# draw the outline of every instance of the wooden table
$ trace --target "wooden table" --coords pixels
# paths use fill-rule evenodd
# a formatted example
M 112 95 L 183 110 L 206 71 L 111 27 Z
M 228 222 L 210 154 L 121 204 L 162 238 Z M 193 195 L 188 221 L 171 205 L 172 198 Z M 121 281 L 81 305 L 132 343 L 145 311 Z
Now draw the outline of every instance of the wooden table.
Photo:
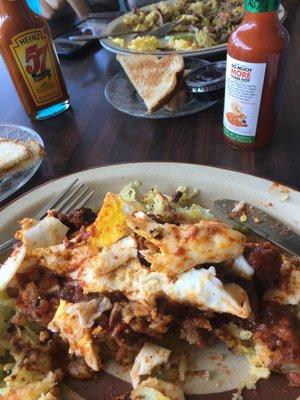
M 120 68 L 114 55 L 99 47 L 74 60 L 62 60 L 62 67 L 71 98 L 72 110 L 54 118 L 40 122 L 31 121 L 26 115 L 19 101 L 4 65 L 0 61 L 0 121 L 30 126 L 38 132 L 44 140 L 47 156 L 38 172 L 22 189 L 16 192 L 15 197 L 28 190 L 42 183 L 59 176 L 97 165 L 138 161 L 175 161 L 219 166 L 265 177 L 300 189 L 300 29 L 300 0 L 289 0 L 283 3 L 287 11 L 287 17 L 284 23 L 291 36 L 291 44 L 284 85 L 283 95 L 274 142 L 269 148 L 255 152 L 246 152 L 233 149 L 224 143 L 222 135 L 222 101 L 211 108 L 192 116 L 166 120 L 150 120 L 132 117 L 115 110 L 104 98 L 104 88 L 107 82 Z M 72 19 L 65 17 L 54 22 L 55 31 L 66 28 L 68 24 L 72 24 Z M 11 196 L 6 202 L 15 198 Z

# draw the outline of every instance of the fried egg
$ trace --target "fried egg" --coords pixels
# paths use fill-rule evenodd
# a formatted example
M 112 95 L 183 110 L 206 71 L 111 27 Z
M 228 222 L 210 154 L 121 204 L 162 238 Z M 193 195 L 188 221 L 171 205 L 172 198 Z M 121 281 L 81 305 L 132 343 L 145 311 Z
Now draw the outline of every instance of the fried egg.
M 93 300 L 93 305 L 89 302 L 77 303 L 74 304 L 64 300 L 60 300 L 59 306 L 53 318 L 48 325 L 48 328 L 53 332 L 59 332 L 59 333 L 63 340 L 67 341 L 69 345 L 69 353 L 78 356 L 83 357 L 89 367 L 96 371 L 98 371 L 101 367 L 101 361 L 95 345 L 94 345 L 90 330 L 88 326 L 88 319 L 92 312 L 96 313 L 98 317 L 106 310 L 109 304 L 102 304 L 102 299 Z
M 248 262 L 243 255 L 239 255 L 234 261 L 231 265 L 230 267 L 233 273 L 245 279 L 249 280 L 253 277 L 254 273 L 254 269 L 253 268 Z
M 175 276 L 180 273 L 188 270 L 200 264 L 218 263 L 227 260 L 232 260 L 238 257 L 243 253 L 245 242 L 245 237 L 240 233 L 230 228 L 218 221 L 200 221 L 199 223 L 188 225 L 159 224 L 142 212 L 138 212 L 128 219 L 128 224 L 133 231 L 140 236 L 144 237 L 151 245 L 149 249 L 141 251 L 147 261 L 151 263 L 151 269 L 156 271 L 163 272 L 171 276 Z
M 171 350 L 162 347 L 148 342 L 146 342 L 136 357 L 132 368 L 130 372 L 132 383 L 134 389 L 138 387 L 141 382 L 141 377 L 146 375 L 150 375 L 152 370 L 158 366 L 167 363 L 171 354 Z
M 214 267 L 210 267 L 209 269 L 194 269 L 179 275 L 174 283 L 170 281 L 163 285 L 163 292 L 171 299 L 175 301 L 184 303 L 187 302 L 199 308 L 208 309 L 218 312 L 230 313 L 245 318 L 249 316 L 250 312 L 250 307 L 247 294 L 241 287 L 233 283 L 223 284 L 216 276 L 216 272 Z
M 88 241 L 95 246 L 101 247 L 102 246 L 107 246 L 117 241 L 126 235 L 128 228 L 126 220 L 126 215 L 124 211 L 123 212 L 122 202 L 119 196 L 110 192 L 106 194 L 102 207 L 99 212 L 95 221 L 88 229 L 91 233 L 91 237 Z
M 22 272 L 38 262 L 31 253 L 36 249 L 41 247 L 44 250 L 49 247 L 55 246 L 63 241 L 69 229 L 57 219 L 51 216 L 47 216 L 43 220 L 39 221 L 31 219 L 23 219 L 21 222 L 21 229 L 15 234 L 16 238 L 22 242 L 21 246 L 16 247 L 0 268 L 0 290 L 5 289 L 10 281 L 12 280 L 17 272 Z
M 21 246 L 14 249 L 14 250 L 10 257 L 8 257 L 0 269 L 0 290 L 4 290 L 15 274 L 18 271 L 24 260 L 26 255 L 26 248 L 25 246 Z
M 166 398 L 172 400 L 184 400 L 184 394 L 183 389 L 179 386 L 173 383 L 164 381 L 153 377 L 149 377 L 149 378 L 142 382 L 140 386 L 132 392 L 132 398 L 137 399 L 137 394 L 140 393 L 142 397 L 144 392 L 145 400 L 165 400 Z M 152 392 L 149 392 L 152 388 L 156 391 L 153 393 L 156 397 L 152 397 Z M 145 392 L 142 390 L 147 388 L 149 391 Z M 148 392 L 150 395 L 150 397 L 148 396 Z M 163 398 L 160 397 L 162 394 Z
M 43 248 L 52 246 L 61 243 L 65 237 L 69 229 L 69 228 L 62 223 L 56 218 L 52 216 L 46 216 L 43 220 L 39 221 L 24 219 L 21 223 L 21 228 L 16 234 L 16 238 L 19 240 L 30 250 L 43 247 Z
M 96 319 L 102 315 L 102 313 L 112 308 L 112 305 L 110 301 L 106 296 L 101 299 L 93 299 L 88 301 L 84 301 L 72 304 L 68 308 L 69 312 L 76 315 L 78 318 L 80 326 L 84 328 L 90 328 L 94 323 Z
M 251 311 L 247 294 L 241 287 L 233 283 L 223 284 L 216 276 L 216 272 L 214 266 L 207 269 L 203 268 L 182 273 L 175 278 L 171 278 L 161 272 L 152 271 L 148 268 L 141 265 L 138 259 L 131 259 L 126 264 L 111 272 L 100 276 L 96 275 L 92 269 L 83 269 L 74 271 L 70 274 L 71 278 L 79 281 L 85 293 L 100 293 L 120 291 L 130 300 L 135 301 L 144 301 L 154 306 L 157 298 L 164 295 L 176 302 L 189 304 L 201 310 L 208 310 L 233 314 L 243 318 L 247 318 Z
M 21 273 L 25 271 L 31 267 L 36 264 L 36 260 L 28 256 L 28 249 L 23 245 L 15 248 L 12 253 L 0 267 L 0 290 L 4 290 L 8 285 L 8 284 L 12 282 L 14 278 L 16 273 Z
M 66 274 L 78 269 L 83 270 L 87 269 L 93 271 L 94 277 L 105 274 L 125 264 L 128 260 L 137 256 L 137 246 L 136 239 L 132 236 L 127 236 L 108 246 L 101 248 L 95 247 L 88 242 L 84 242 L 72 245 L 68 244 L 62 244 L 46 248 L 37 249 L 31 253 L 31 256 L 35 258 L 41 266 L 43 266 L 60 274 Z
M 7 392 L 1 395 L 1 400 L 56 400 L 57 398 L 51 394 L 51 390 L 55 387 L 57 383 L 56 381 L 57 377 L 53 372 L 49 372 L 45 378 L 39 381 L 36 381 L 31 383 L 27 383 L 25 386 L 17 388 L 11 388 L 7 390 Z
M 170 400 L 170 398 L 163 395 L 162 393 L 155 389 L 150 387 L 139 387 L 137 388 L 131 392 L 131 399 L 134 400 Z

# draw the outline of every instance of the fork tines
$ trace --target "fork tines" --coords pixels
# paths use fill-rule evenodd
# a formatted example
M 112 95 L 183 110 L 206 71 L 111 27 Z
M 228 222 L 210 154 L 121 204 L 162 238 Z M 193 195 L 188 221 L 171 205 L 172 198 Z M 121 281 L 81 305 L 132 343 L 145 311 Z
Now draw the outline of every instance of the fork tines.
M 94 191 L 89 189 L 89 187 L 85 184 L 83 183 L 78 186 L 74 188 L 74 189 L 65 199 L 59 206 L 58 212 L 59 211 L 65 213 L 66 213 L 71 210 L 77 208 L 81 208 L 90 198 L 94 193 Z
M 91 197 L 94 193 L 94 191 L 89 189 L 89 188 L 86 184 L 78 182 L 78 178 L 70 183 L 64 191 L 60 193 L 58 197 L 48 203 L 35 217 L 35 219 L 41 219 L 46 215 L 48 210 L 53 209 L 60 212 L 66 213 L 73 209 L 83 207 Z

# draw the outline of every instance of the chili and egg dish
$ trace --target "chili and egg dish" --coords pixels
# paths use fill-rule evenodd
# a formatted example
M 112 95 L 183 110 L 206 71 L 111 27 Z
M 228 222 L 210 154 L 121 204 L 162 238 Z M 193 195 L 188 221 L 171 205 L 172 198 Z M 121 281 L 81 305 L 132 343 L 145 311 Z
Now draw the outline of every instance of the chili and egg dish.
M 51 209 L 43 220 L 23 219 L 15 236 L 18 243 L 0 269 L 0 348 L 1 398 L 5 400 L 17 399 L 50 400 L 60 399 L 59 384 L 67 375 L 83 380 L 91 378 L 103 368 L 107 360 L 113 358 L 120 364 L 129 366 L 133 388 L 131 399 L 184 400 L 183 385 L 188 366 L 186 355 L 179 350 L 175 352 L 160 342 L 171 333 L 188 344 L 204 349 L 221 340 L 232 352 L 243 355 L 248 359 L 254 379 L 268 378 L 271 371 L 286 374 L 291 385 L 300 385 L 299 303 L 300 297 L 300 259 L 283 256 L 270 242 L 258 242 L 214 218 L 211 211 L 193 202 L 196 191 L 181 187 L 171 196 L 162 193 L 155 187 L 142 197 L 137 196 L 138 182 L 124 186 L 120 193 L 107 193 L 98 214 L 85 207 L 63 215 Z

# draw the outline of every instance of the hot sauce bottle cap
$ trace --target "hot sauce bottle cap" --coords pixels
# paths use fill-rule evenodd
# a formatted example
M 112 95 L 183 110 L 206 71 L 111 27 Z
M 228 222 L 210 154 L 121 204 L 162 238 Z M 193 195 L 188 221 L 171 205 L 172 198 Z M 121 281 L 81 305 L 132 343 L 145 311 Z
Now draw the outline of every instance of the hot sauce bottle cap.
M 279 5 L 279 0 L 245 0 L 245 11 L 251 13 L 257 13 L 275 11 L 278 9 Z

